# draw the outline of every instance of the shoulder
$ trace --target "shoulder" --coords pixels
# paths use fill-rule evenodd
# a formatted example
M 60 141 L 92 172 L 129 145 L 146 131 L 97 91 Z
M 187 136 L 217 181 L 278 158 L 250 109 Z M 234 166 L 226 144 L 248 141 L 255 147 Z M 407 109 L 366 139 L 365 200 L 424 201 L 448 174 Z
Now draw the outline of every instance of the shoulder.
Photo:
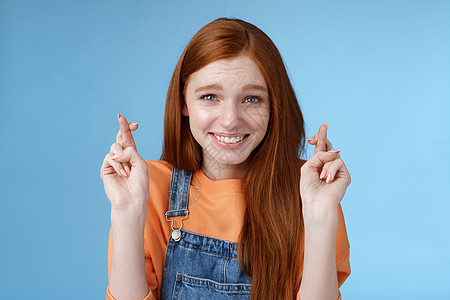
M 172 171 L 172 165 L 166 161 L 160 160 L 155 161 L 146 161 L 148 166 L 148 170 L 149 186 L 152 191 L 159 190 L 162 192 L 169 189 Z
M 149 256 L 154 257 L 159 261 L 161 257 L 164 263 L 164 253 L 167 242 L 167 238 L 170 233 L 170 225 L 165 219 L 165 213 L 168 209 L 170 192 L 170 185 L 172 169 L 172 165 L 165 161 L 160 160 L 152 161 L 146 161 L 148 166 L 149 196 L 147 206 L 147 213 L 145 229 L 144 233 L 145 243 L 150 252 Z
M 172 165 L 165 161 L 158 160 L 156 161 L 146 161 L 148 168 L 149 190 L 149 199 L 148 203 L 149 207 L 148 212 L 150 216 L 156 217 L 161 214 L 163 215 L 168 205 L 168 201 L 170 190 L 170 185 L 172 169 Z
M 172 170 L 172 165 L 166 161 L 162 160 L 148 160 L 146 162 L 148 166 L 149 175 L 151 176 L 160 175 L 164 176 L 165 175 L 169 175 L 170 177 Z

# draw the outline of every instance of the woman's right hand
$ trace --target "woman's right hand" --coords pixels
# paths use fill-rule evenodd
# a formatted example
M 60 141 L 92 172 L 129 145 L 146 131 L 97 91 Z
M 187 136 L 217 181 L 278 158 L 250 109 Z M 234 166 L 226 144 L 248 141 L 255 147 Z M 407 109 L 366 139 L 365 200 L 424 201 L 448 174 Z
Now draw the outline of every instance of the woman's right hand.
M 100 175 L 103 181 L 106 194 L 111 203 L 112 210 L 126 210 L 130 209 L 136 212 L 136 209 L 145 212 L 149 193 L 148 167 L 146 163 L 137 152 L 136 146 L 131 132 L 137 129 L 137 123 L 128 123 L 125 117 L 119 114 L 118 118 L 120 129 L 116 137 L 116 143 L 112 144 L 110 151 L 105 157 L 101 168 Z

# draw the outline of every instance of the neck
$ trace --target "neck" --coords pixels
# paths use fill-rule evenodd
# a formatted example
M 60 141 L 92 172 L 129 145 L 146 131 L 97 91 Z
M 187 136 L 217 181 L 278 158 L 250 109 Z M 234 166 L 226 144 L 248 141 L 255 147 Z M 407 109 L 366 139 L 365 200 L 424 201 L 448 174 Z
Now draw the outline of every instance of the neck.
M 220 164 L 216 161 L 209 162 L 204 161 L 202 165 L 202 170 L 205 175 L 209 178 L 213 180 L 238 179 L 241 179 L 242 175 L 241 165 Z

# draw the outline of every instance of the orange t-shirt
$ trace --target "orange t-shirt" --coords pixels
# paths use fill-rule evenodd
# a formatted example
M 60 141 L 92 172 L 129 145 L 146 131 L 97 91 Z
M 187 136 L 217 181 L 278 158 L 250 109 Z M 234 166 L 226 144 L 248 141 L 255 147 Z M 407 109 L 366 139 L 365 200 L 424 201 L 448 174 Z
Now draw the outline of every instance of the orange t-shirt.
M 231 179 L 215 181 L 208 178 L 201 170 L 197 170 L 192 177 L 188 202 L 189 218 L 183 221 L 183 229 L 196 233 L 233 242 L 238 242 L 238 237 L 242 227 L 245 208 L 245 201 L 243 191 L 243 182 L 238 179 Z M 167 246 L 171 229 L 170 222 L 166 221 L 165 216 L 169 204 L 170 184 L 172 169 L 172 165 L 164 161 L 147 161 L 148 166 L 150 195 L 148 205 L 144 236 L 145 242 L 145 267 L 149 293 L 143 300 L 159 299 L 160 290 L 162 279 Z M 339 204 L 339 221 L 336 244 L 336 257 L 339 287 L 350 274 L 349 253 L 349 245 L 341 207 Z M 110 229 L 109 238 L 108 261 L 108 274 L 110 273 L 112 246 L 112 233 Z M 183 217 L 175 217 L 174 227 L 179 227 L 179 220 Z M 108 289 L 106 300 L 114 300 Z

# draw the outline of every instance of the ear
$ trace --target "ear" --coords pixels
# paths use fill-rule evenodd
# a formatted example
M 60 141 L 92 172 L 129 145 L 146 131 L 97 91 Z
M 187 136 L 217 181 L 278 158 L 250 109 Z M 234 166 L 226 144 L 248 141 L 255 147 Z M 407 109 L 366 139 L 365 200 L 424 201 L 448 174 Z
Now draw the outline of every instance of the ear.
M 184 104 L 182 110 L 182 115 L 186 117 L 190 116 L 189 115 L 188 109 L 186 104 Z

